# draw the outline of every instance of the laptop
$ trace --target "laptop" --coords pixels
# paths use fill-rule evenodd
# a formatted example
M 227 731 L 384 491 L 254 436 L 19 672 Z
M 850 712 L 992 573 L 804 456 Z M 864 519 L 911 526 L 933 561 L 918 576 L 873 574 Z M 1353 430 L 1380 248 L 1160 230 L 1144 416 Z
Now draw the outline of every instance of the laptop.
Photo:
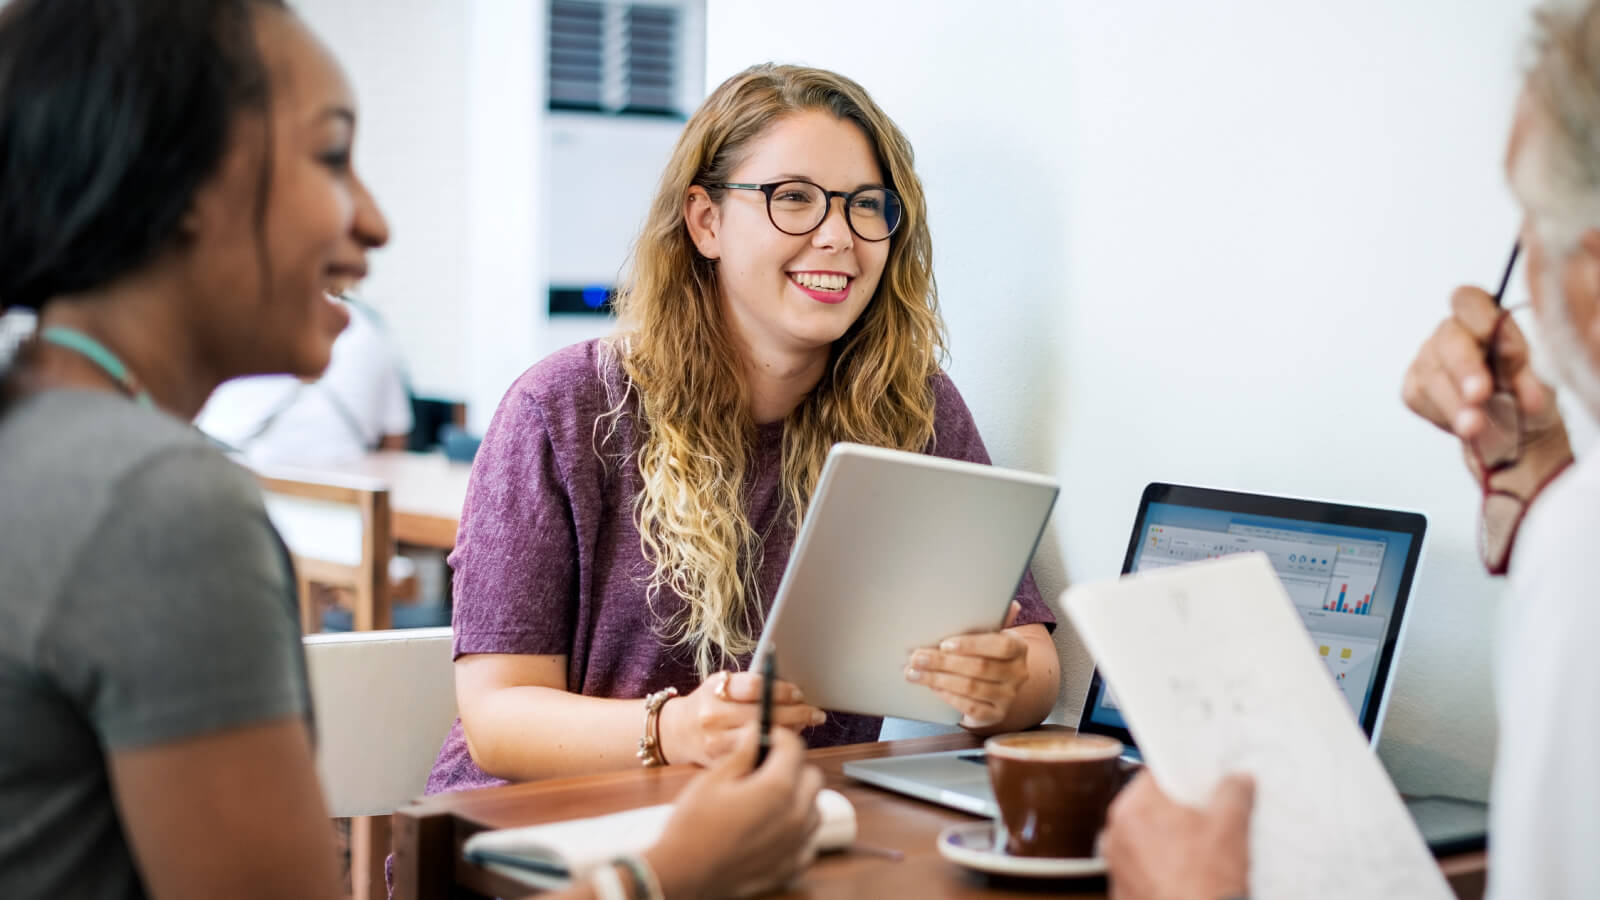
M 1372 742 L 1376 746 L 1393 682 L 1392 669 L 1404 632 L 1409 595 L 1421 555 L 1427 519 L 1418 513 L 1152 482 L 1143 492 L 1122 567 L 1123 575 L 1242 552 L 1261 551 L 1268 555 L 1312 638 L 1314 646 Z M 996 810 L 981 749 L 910 755 L 846 763 L 843 772 L 861 781 L 982 816 L 995 816 Z M 1118 710 L 1116 699 L 1095 671 L 1077 727 L 1080 732 L 1115 736 L 1137 759 L 1137 747 Z M 1447 805 L 1451 848 L 1460 849 L 1462 834 L 1473 831 L 1468 822 L 1483 805 L 1430 802 L 1428 820 Z

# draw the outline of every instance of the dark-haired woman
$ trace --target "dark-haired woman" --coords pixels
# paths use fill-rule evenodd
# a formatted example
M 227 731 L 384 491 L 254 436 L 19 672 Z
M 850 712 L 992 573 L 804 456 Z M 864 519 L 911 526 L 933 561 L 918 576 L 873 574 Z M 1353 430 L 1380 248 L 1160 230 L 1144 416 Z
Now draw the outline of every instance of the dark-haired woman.
M 387 241 L 386 223 L 350 164 L 356 106 L 338 65 L 300 22 L 272 0 L 12 0 L 0 10 L 0 305 L 38 309 L 39 331 L 0 382 L 0 815 L 0 897 L 337 897 L 331 830 L 313 769 L 306 681 L 291 604 L 293 578 L 251 478 L 209 447 L 187 423 L 221 380 L 248 373 L 318 374 L 349 314 L 328 296 L 365 274 L 367 252 Z M 802 766 L 799 742 L 783 735 L 767 765 L 748 778 L 754 740 L 746 734 L 741 758 L 690 787 L 679 809 L 684 826 L 646 855 L 669 896 L 701 896 L 794 866 L 821 776 Z M 740 835 L 740 842 L 698 841 L 707 831 Z

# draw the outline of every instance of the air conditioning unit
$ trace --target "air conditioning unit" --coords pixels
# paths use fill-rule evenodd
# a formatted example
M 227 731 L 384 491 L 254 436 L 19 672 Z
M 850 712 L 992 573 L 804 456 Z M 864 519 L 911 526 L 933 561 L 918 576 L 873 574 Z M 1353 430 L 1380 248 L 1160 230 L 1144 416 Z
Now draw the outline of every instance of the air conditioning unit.
M 686 120 L 704 97 L 705 21 L 704 0 L 653 0 L 649 2 L 613 2 L 609 0 L 549 0 L 547 42 L 548 94 L 542 129 L 546 146 L 541 195 L 545 219 L 548 326 L 540 353 L 610 330 L 608 301 L 653 198 L 661 173 Z

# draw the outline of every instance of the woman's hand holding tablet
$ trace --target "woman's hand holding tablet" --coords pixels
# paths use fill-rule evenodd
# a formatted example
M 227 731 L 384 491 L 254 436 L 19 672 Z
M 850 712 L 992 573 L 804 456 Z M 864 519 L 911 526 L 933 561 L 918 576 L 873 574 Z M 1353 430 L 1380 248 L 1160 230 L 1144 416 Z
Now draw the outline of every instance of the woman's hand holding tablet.
M 958 635 L 944 640 L 938 646 L 918 649 L 911 656 L 905 674 L 908 681 L 925 685 L 962 715 L 960 726 L 970 729 L 987 728 L 1005 720 L 1013 702 L 1029 676 L 1027 639 L 1005 629 L 1012 626 L 1020 612 L 1020 606 L 1013 601 L 1002 629 L 994 632 Z

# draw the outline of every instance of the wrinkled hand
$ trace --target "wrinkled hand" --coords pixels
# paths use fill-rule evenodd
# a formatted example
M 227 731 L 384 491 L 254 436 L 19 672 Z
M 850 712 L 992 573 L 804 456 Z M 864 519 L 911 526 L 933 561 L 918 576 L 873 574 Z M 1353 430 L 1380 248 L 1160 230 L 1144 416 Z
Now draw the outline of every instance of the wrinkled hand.
M 759 738 L 757 725 L 750 725 L 736 731 L 732 748 L 708 771 L 699 775 L 681 792 L 660 841 L 644 854 L 669 898 L 719 898 L 757 886 L 782 884 L 809 863 L 808 841 L 821 823 L 815 800 L 824 780 L 820 770 L 804 763 L 804 744 L 796 734 L 775 729 L 771 737 L 771 749 L 762 767 L 752 772 Z
M 1248 776 L 1228 775 L 1219 784 L 1206 808 L 1197 810 L 1175 802 L 1162 791 L 1148 772 L 1143 772 L 1119 794 L 1109 810 L 1106 830 L 1101 835 L 1100 850 L 1107 863 L 1112 900 L 1185 900 L 1242 897 L 1248 893 L 1249 857 L 1249 825 L 1254 799 L 1254 783 Z
M 1020 613 L 1020 607 L 1014 600 L 1001 631 L 962 635 L 944 639 L 937 648 L 920 648 L 912 653 L 905 674 L 907 680 L 927 686 L 951 706 L 962 713 L 961 725 L 966 728 L 984 728 L 1004 720 L 1028 675 L 1027 644 L 1020 636 L 1002 629 L 1011 627 Z
M 1527 341 L 1515 321 L 1508 319 L 1500 327 L 1494 349 L 1497 372 L 1491 374 L 1487 361 L 1489 342 L 1502 313 L 1489 293 L 1474 287 L 1460 287 L 1452 297 L 1452 315 L 1444 320 L 1420 349 L 1405 375 L 1402 396 L 1408 407 L 1428 421 L 1467 442 L 1478 438 L 1490 426 L 1485 407 L 1495 387 L 1496 374 L 1515 396 L 1523 413 L 1524 440 L 1534 441 L 1560 423 L 1552 389 L 1540 381 L 1531 368 Z
M 668 700 L 661 709 L 660 727 L 664 755 L 669 763 L 692 762 L 705 766 L 733 751 L 738 730 L 759 719 L 762 676 L 751 672 L 719 672 L 712 675 L 688 695 Z M 779 680 L 773 683 L 773 725 L 797 731 L 806 727 L 822 724 L 827 718 L 821 710 L 805 704 L 802 692 L 793 684 Z

